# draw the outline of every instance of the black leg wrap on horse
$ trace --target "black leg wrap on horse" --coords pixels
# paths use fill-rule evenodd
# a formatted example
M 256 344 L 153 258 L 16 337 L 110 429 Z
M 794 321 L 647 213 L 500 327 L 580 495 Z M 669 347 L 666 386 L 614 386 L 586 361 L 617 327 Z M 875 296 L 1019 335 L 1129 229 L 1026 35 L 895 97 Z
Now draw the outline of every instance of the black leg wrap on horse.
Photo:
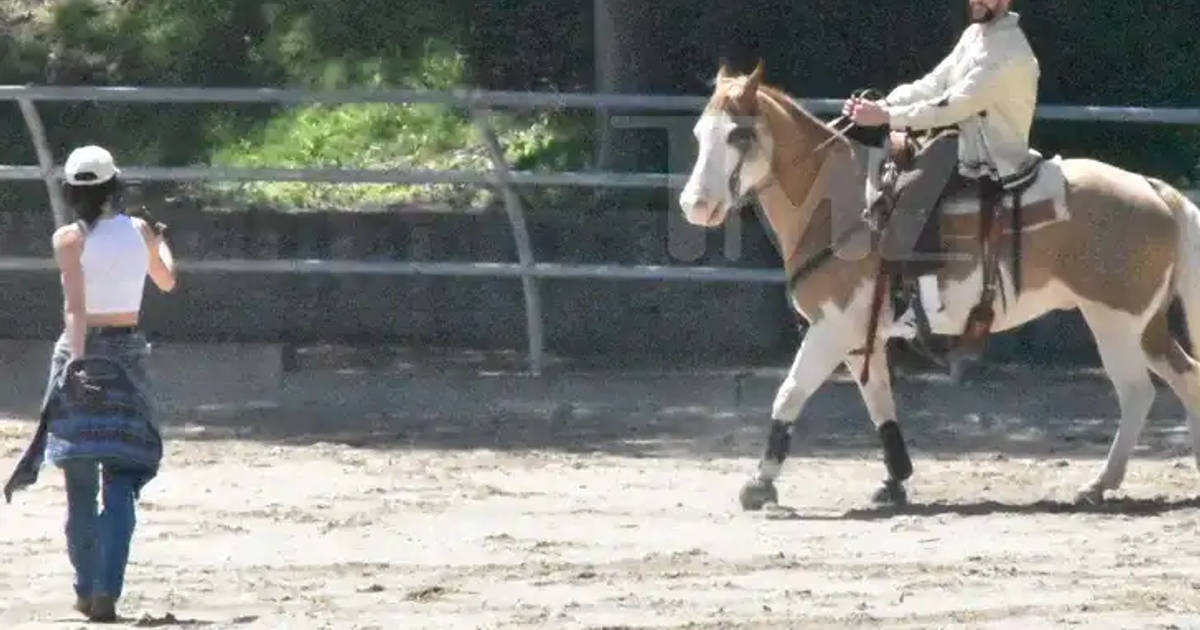
M 766 459 L 775 461 L 781 463 L 786 459 L 790 452 L 791 436 L 791 430 L 792 424 L 780 421 L 772 421 L 771 428 L 767 443 Z
M 878 428 L 883 447 L 885 464 L 891 480 L 902 481 L 907 480 L 913 472 L 913 467 L 898 423 L 894 421 L 888 421 Z

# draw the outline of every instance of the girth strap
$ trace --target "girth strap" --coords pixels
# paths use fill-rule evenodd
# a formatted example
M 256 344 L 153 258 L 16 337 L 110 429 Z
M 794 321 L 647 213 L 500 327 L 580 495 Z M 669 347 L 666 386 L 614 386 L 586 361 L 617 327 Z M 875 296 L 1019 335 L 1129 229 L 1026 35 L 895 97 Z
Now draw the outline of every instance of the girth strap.
M 838 250 L 842 248 L 850 239 L 869 226 L 865 221 L 858 221 L 852 228 L 848 229 L 837 236 L 833 243 L 819 250 L 798 267 L 792 271 L 788 280 L 788 290 L 792 291 L 800 283 L 835 257 Z
M 1016 189 L 1012 194 L 1011 231 L 1012 245 L 1010 250 L 1013 290 L 1013 296 L 1014 300 L 1018 297 L 1021 291 L 1022 283 L 1021 251 L 1022 239 L 1021 229 L 1022 225 L 1022 189 Z
M 970 346 L 978 343 L 989 334 L 995 317 L 994 308 L 998 271 L 998 248 L 1002 228 L 997 216 L 1003 192 L 998 183 L 985 179 L 980 179 L 981 214 L 979 226 L 980 260 L 982 271 L 982 288 L 980 300 L 969 312 L 965 329 L 959 340 L 959 347 Z

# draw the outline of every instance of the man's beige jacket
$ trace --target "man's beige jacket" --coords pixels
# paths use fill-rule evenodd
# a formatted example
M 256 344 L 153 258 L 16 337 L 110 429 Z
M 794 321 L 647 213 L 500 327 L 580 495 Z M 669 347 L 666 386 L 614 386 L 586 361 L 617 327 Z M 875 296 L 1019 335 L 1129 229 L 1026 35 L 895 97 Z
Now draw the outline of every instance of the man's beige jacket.
M 890 124 L 893 129 L 925 130 L 956 125 L 960 129 L 959 152 L 959 171 L 965 176 L 975 178 L 987 175 L 1001 180 L 1018 173 L 1036 153 L 1029 149 L 1029 136 L 1037 101 L 1037 90 L 1040 73 L 1038 61 L 1019 25 L 1019 14 L 1009 12 L 985 24 L 973 24 L 967 28 L 951 53 L 930 73 L 916 82 L 899 86 L 886 97 L 884 105 L 890 115 Z

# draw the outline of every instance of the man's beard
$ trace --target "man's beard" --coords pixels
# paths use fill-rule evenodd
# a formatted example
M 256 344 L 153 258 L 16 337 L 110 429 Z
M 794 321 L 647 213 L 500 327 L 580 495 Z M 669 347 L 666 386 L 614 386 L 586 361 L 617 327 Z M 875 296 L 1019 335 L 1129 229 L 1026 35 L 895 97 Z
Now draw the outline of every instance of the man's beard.
M 976 18 L 975 15 L 974 5 L 972 5 L 970 12 L 971 16 L 970 21 L 972 23 L 987 23 L 992 21 L 997 15 L 996 10 L 988 7 L 980 17 Z

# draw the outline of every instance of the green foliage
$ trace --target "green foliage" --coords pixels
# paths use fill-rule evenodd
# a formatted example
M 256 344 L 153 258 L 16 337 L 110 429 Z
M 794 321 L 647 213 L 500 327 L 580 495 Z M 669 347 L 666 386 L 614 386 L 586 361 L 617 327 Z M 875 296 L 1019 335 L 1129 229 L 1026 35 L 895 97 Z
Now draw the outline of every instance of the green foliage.
M 256 133 L 230 142 L 214 152 L 213 164 L 248 167 L 411 168 L 487 171 L 493 166 L 469 118 L 433 105 L 396 105 L 370 104 L 332 107 L 304 107 L 277 117 Z M 411 185 L 362 184 L 342 185 L 301 182 L 277 182 L 222 187 L 227 192 L 235 192 L 254 202 L 299 207 L 373 206 L 407 202 L 449 202 L 459 205 L 475 205 L 489 201 L 492 196 L 477 186 L 429 184 Z M 499 128 L 499 137 L 510 163 L 521 169 L 534 167 L 542 154 L 556 144 L 550 120 L 545 115 L 533 118 L 492 117 L 491 123 Z
M 143 85 L 282 85 L 320 88 L 389 87 L 444 90 L 470 85 L 468 61 L 459 44 L 471 25 L 457 6 L 420 0 L 357 0 L 343 3 L 318 0 L 127 0 L 117 3 L 94 0 L 62 0 L 30 13 L 30 19 L 0 46 L 11 82 Z M 360 105 L 288 107 L 265 105 L 142 105 L 62 103 L 41 106 L 59 160 L 72 146 L 91 141 L 111 146 L 124 163 L 289 167 L 437 168 L 486 169 L 491 166 L 468 118 L 461 112 L 430 105 Z M 265 203 L 298 206 L 346 206 L 434 200 L 473 204 L 488 199 L 478 186 L 409 186 L 254 183 L 243 185 L 196 185 L 191 192 Z M 520 168 L 537 168 L 542 151 L 560 167 L 568 166 L 575 154 L 554 138 L 557 122 L 549 115 L 497 118 L 501 139 Z M 0 141 L 32 159 L 27 138 L 15 134 Z M 24 129 L 19 119 L 12 119 L 14 129 Z
M 214 127 L 217 148 L 210 159 L 214 165 L 248 167 L 408 168 L 449 169 L 485 171 L 493 166 L 468 115 L 439 105 L 354 104 L 335 106 L 307 106 L 288 109 L 248 135 L 233 127 Z M 452 202 L 459 205 L 489 202 L 490 194 L 477 186 L 360 184 L 346 185 L 300 182 L 269 182 L 220 187 L 227 193 L 235 192 L 254 202 L 297 207 L 373 206 L 407 202 Z M 572 155 L 555 136 L 554 122 L 548 114 L 533 116 L 491 116 L 490 123 L 496 126 L 509 163 L 520 169 L 536 168 L 546 156 L 559 168 L 569 167 Z M 462 56 L 450 50 L 428 51 L 413 74 L 416 86 L 428 89 L 449 89 L 461 84 L 464 67 Z

